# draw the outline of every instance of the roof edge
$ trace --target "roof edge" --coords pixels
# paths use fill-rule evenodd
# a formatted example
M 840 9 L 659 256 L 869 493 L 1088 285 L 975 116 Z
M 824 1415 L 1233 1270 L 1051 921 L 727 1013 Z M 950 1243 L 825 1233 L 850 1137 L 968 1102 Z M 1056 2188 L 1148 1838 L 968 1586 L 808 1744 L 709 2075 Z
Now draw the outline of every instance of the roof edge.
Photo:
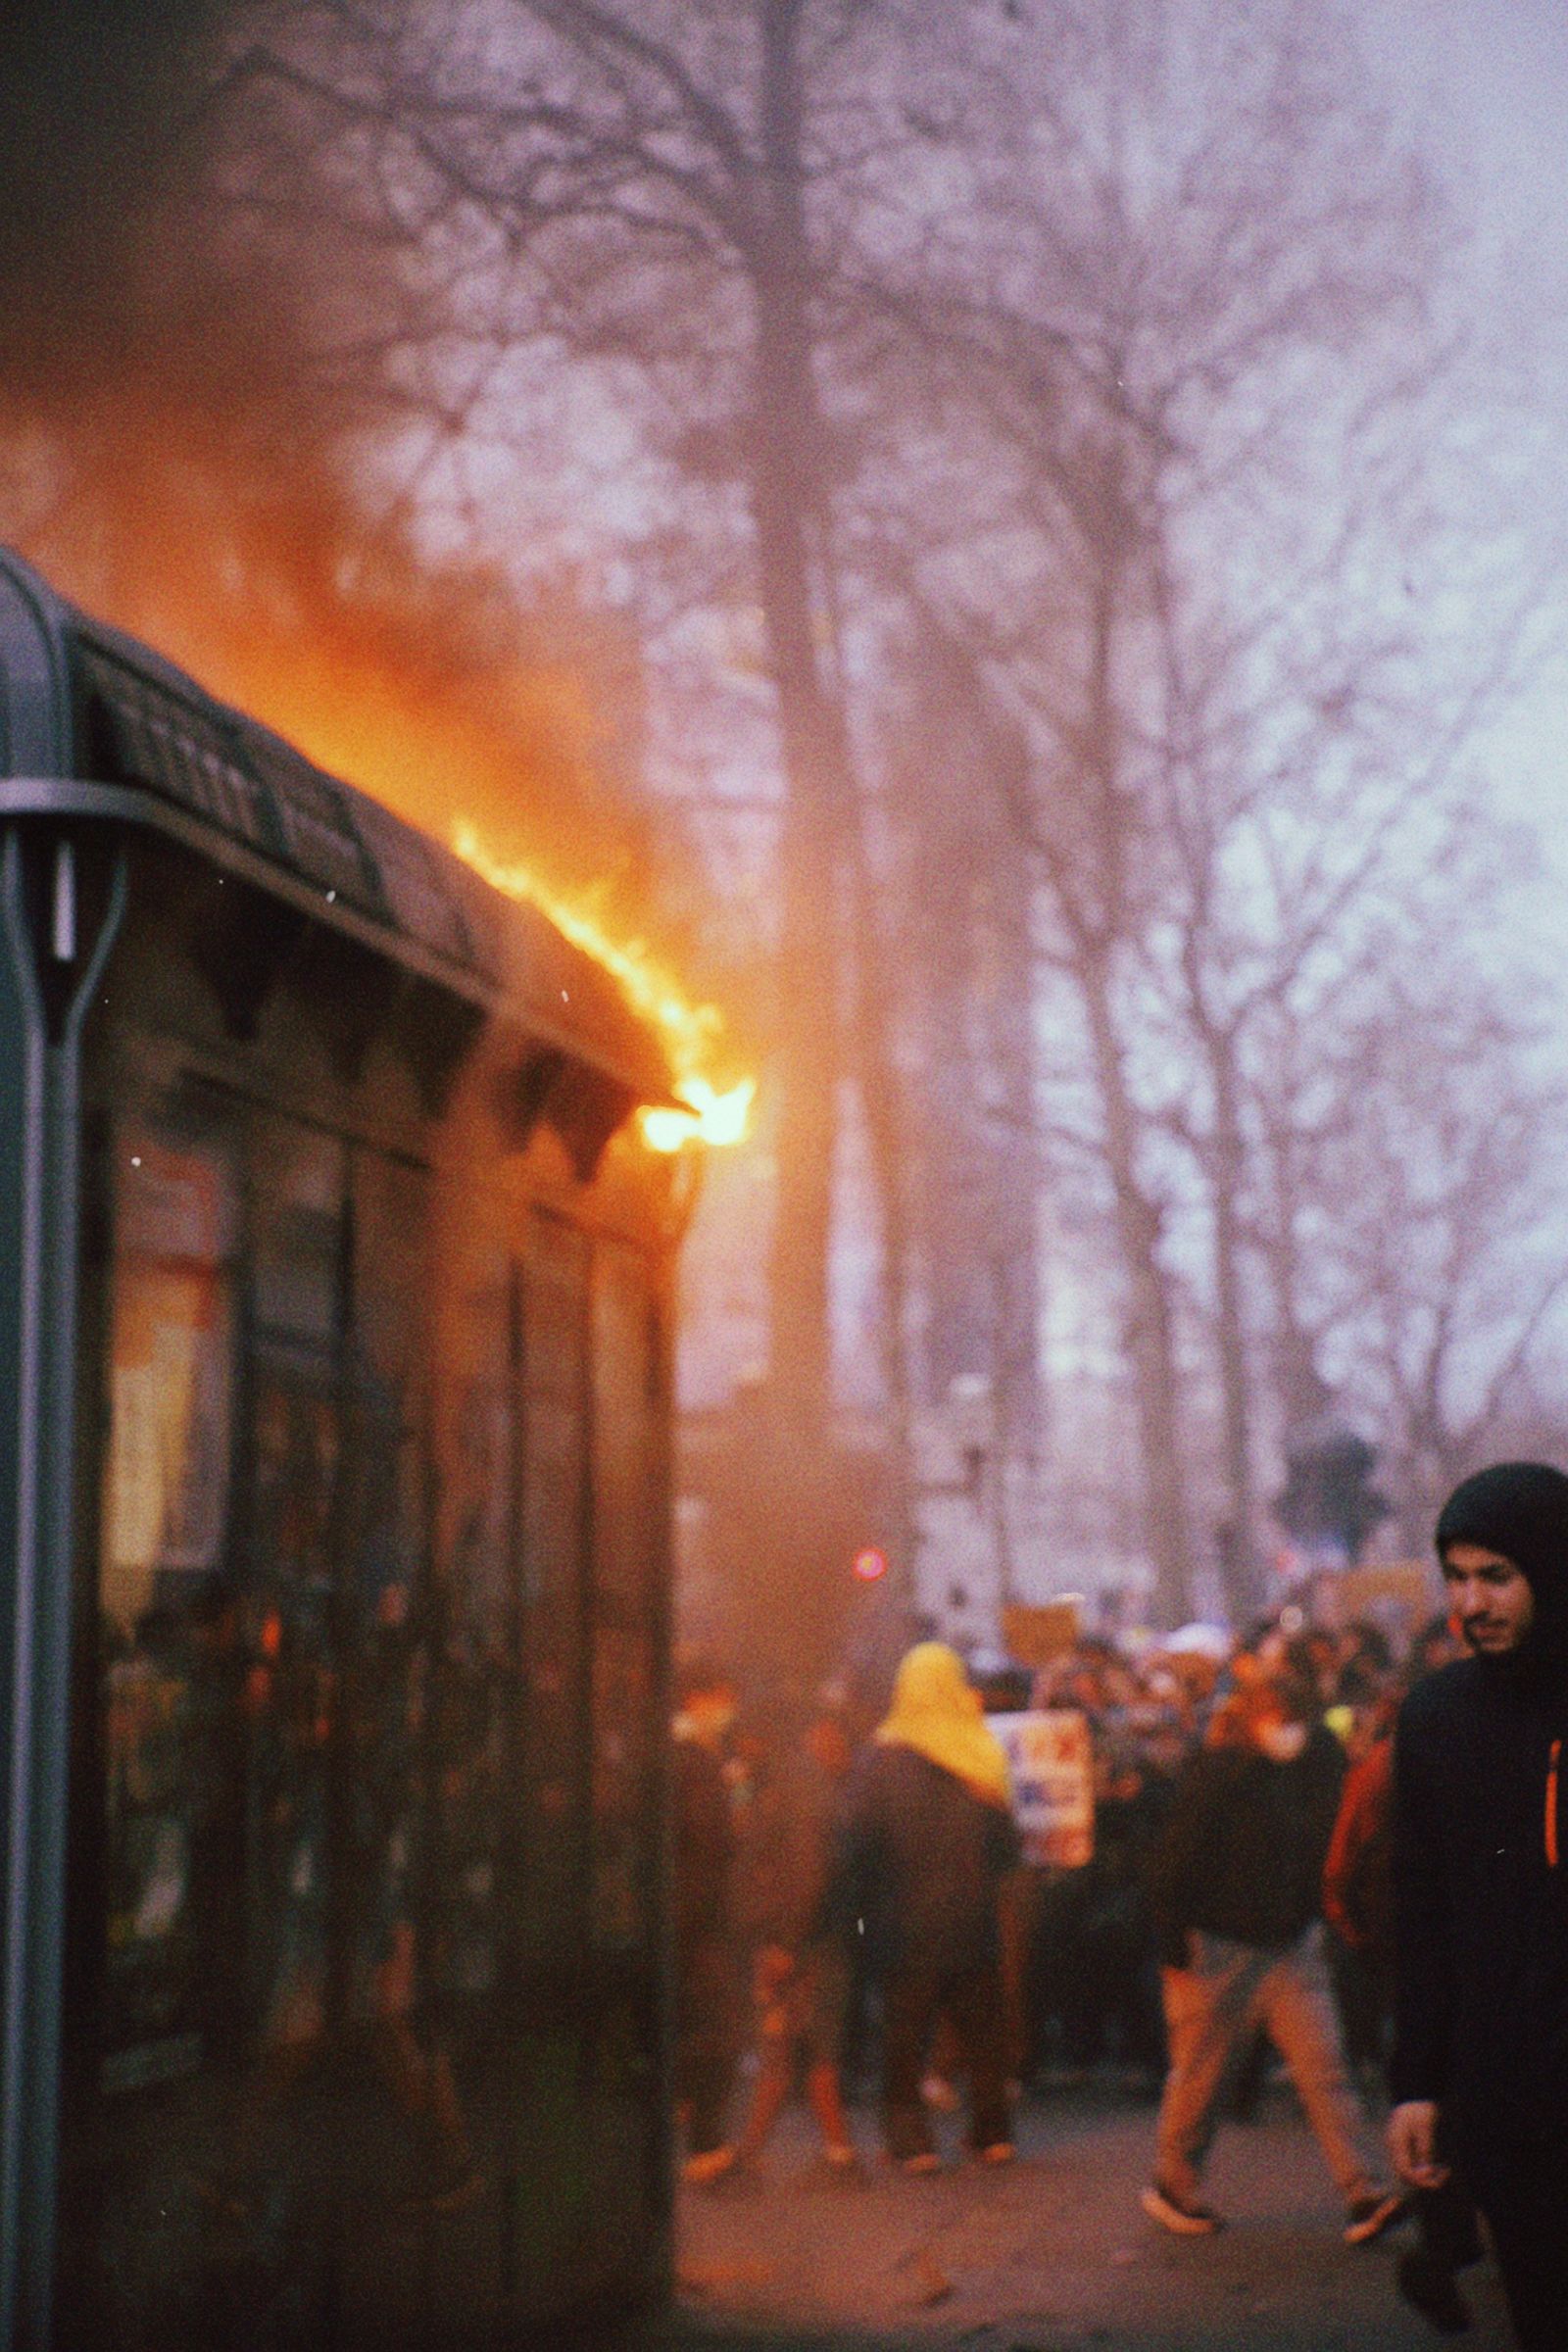
M 648 1030 L 627 1007 L 626 1022 L 650 1042 L 650 1056 L 659 1067 L 637 1066 L 577 1028 L 555 1019 L 481 971 L 441 955 L 397 926 L 363 913 L 331 890 L 320 887 L 151 788 L 67 777 L 0 776 L 0 818 L 39 817 L 135 826 L 158 834 L 205 858 L 268 895 L 484 1011 L 536 1042 L 596 1069 L 644 1104 L 677 1107 L 667 1068 Z M 493 897 L 503 915 L 514 924 L 526 913 L 547 930 L 561 952 L 597 973 L 597 967 L 536 910 L 518 908 L 474 873 L 472 887 Z

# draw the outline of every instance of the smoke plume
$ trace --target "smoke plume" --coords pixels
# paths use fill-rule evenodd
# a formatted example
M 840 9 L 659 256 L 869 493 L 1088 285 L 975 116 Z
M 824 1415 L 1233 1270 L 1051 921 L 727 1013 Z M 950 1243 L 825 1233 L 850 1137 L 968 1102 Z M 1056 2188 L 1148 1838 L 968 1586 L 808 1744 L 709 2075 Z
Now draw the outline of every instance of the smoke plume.
M 501 853 L 537 858 L 559 888 L 612 877 L 612 901 L 642 899 L 650 852 L 615 773 L 636 699 L 613 684 L 631 665 L 570 600 L 526 612 L 499 566 L 434 555 L 418 503 L 397 495 L 396 458 L 422 425 L 411 358 L 440 325 L 411 239 L 388 232 L 375 125 L 352 124 L 299 69 L 308 12 L 172 0 L 21 0 L 0 29 L 0 142 L 11 187 L 0 213 L 0 531 L 79 602 L 152 642 L 218 693 L 253 709 L 312 753 L 444 836 L 459 813 L 475 820 Z

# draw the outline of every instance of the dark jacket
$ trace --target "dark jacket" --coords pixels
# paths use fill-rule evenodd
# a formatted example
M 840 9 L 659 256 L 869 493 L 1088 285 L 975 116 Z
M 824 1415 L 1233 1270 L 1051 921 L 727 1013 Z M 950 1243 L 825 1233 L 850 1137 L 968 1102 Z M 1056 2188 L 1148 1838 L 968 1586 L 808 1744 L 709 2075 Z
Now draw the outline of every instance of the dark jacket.
M 726 1937 L 731 1932 L 731 1877 L 734 1843 L 728 1793 L 719 1760 L 708 1749 L 690 1739 L 677 1738 L 674 1743 L 673 1902 L 676 1950 L 681 1957 L 702 1943 Z
M 975 1795 L 959 1778 L 907 1747 L 871 1745 L 856 1768 L 848 1798 L 842 1874 L 836 1880 L 867 1943 L 867 1958 L 882 1971 L 917 1966 L 949 1975 L 995 1963 L 999 1956 L 998 1883 L 1018 1859 L 1019 1840 L 1009 1812 Z
M 784 1760 L 760 1789 L 737 1842 L 734 1908 L 737 1928 L 750 1941 L 797 1952 L 841 1920 L 828 1919 L 830 1879 L 843 1832 L 845 1787 L 807 1755 Z
M 1549 1830 L 1553 1741 L 1568 1740 L 1568 1683 L 1502 1670 L 1496 1661 L 1468 1658 L 1425 1680 L 1405 1699 L 1396 1730 L 1395 1861 L 1397 1954 L 1396 2036 L 1391 2079 L 1395 2099 L 1440 2102 L 1451 2143 L 1478 2188 L 1505 2162 L 1549 2145 L 1568 2156 L 1568 1873 L 1553 1860 Z
M 1196 1928 L 1259 1949 L 1284 1948 L 1296 1942 L 1320 1912 L 1323 1871 L 1346 1770 L 1344 1751 L 1332 1733 L 1315 1724 L 1299 1756 L 1279 1763 L 1250 1748 L 1200 1749 L 1189 1758 L 1177 1780 L 1168 1821 L 1151 1863 L 1151 1892 L 1160 1956 L 1170 1967 L 1186 1965 L 1186 1933 Z

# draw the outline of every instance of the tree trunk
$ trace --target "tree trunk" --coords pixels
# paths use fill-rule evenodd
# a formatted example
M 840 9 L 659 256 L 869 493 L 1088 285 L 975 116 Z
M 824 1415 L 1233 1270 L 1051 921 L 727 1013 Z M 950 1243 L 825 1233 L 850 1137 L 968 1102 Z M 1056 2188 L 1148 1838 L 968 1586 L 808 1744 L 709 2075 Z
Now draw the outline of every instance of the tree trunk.
M 1301 1213 L 1300 1143 L 1288 1110 L 1265 1107 L 1263 1142 L 1269 1193 L 1259 1224 L 1259 1244 L 1270 1298 L 1274 1389 L 1279 1402 L 1287 1450 L 1298 1434 L 1322 1417 L 1333 1399 L 1317 1366 L 1317 1342 L 1302 1316 L 1299 1228 Z M 1294 1052 L 1288 1041 L 1274 1051 Z
M 1191 1607 L 1191 1552 L 1180 1437 L 1179 1383 L 1168 1280 L 1158 1258 L 1159 1215 L 1141 1183 L 1137 1167 L 1136 1125 L 1103 958 L 1090 954 L 1076 959 L 1075 971 L 1085 1008 L 1104 1126 L 1105 1161 L 1113 1192 L 1116 1230 L 1126 1291 L 1128 1349 L 1133 1363 L 1142 1463 L 1146 1539 L 1153 1568 L 1152 1616 L 1166 1628 L 1184 1621 Z
M 857 979 L 856 1027 L 857 1061 L 872 1170 L 881 1213 L 883 1252 L 882 1310 L 882 1371 L 888 1413 L 892 1525 L 888 1531 L 896 1569 L 890 1602 L 905 1618 L 913 1615 L 915 1530 L 913 1500 L 912 1387 L 908 1344 L 908 1277 L 910 1247 L 905 1187 L 906 1158 L 904 1104 L 888 1020 L 891 983 L 883 934 L 861 826 L 856 827 L 854 888 Z
M 1211 1214 L 1216 1343 L 1221 1393 L 1223 1463 L 1229 1501 L 1229 1534 L 1218 1545 L 1229 1612 L 1241 1624 L 1261 1605 L 1250 1405 L 1250 1366 L 1246 1325 L 1242 1255 L 1242 1202 L 1246 1158 L 1238 1106 L 1233 1039 L 1205 1019 L 1200 1026 L 1214 1090 L 1214 1130 L 1207 1157 Z
M 796 7 L 764 7 L 760 115 L 766 165 L 762 194 L 766 212 L 752 271 L 754 306 L 753 391 L 748 473 L 769 669 L 774 682 L 786 794 L 781 838 L 781 914 L 778 958 L 778 1111 L 776 1207 L 770 1258 L 771 1380 L 780 1436 L 808 1450 L 819 1445 L 828 1423 L 831 1378 L 828 1268 L 840 1068 L 840 919 L 837 899 L 845 790 L 830 696 L 824 684 L 811 587 L 810 522 L 820 492 L 822 451 L 808 308 L 810 259 L 803 209 Z

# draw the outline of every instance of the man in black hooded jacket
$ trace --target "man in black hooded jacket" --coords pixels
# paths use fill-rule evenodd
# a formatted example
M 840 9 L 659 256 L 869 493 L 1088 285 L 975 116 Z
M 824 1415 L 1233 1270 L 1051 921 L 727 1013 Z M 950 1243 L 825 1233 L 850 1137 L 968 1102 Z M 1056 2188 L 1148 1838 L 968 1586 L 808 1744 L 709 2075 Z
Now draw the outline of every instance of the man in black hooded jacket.
M 1396 2031 L 1390 2141 L 1397 2171 L 1414 2187 L 1438 2187 L 1457 2163 L 1491 2226 L 1516 2334 L 1524 2352 L 1563 2352 L 1568 2345 L 1568 1871 L 1560 1857 L 1568 1821 L 1558 1822 L 1559 1762 L 1568 1727 L 1568 1477 L 1544 1464 L 1507 1463 L 1484 1471 L 1457 1488 L 1438 1521 L 1437 1544 L 1451 1605 L 1472 1655 L 1418 1684 L 1400 1709 L 1396 1751 Z

